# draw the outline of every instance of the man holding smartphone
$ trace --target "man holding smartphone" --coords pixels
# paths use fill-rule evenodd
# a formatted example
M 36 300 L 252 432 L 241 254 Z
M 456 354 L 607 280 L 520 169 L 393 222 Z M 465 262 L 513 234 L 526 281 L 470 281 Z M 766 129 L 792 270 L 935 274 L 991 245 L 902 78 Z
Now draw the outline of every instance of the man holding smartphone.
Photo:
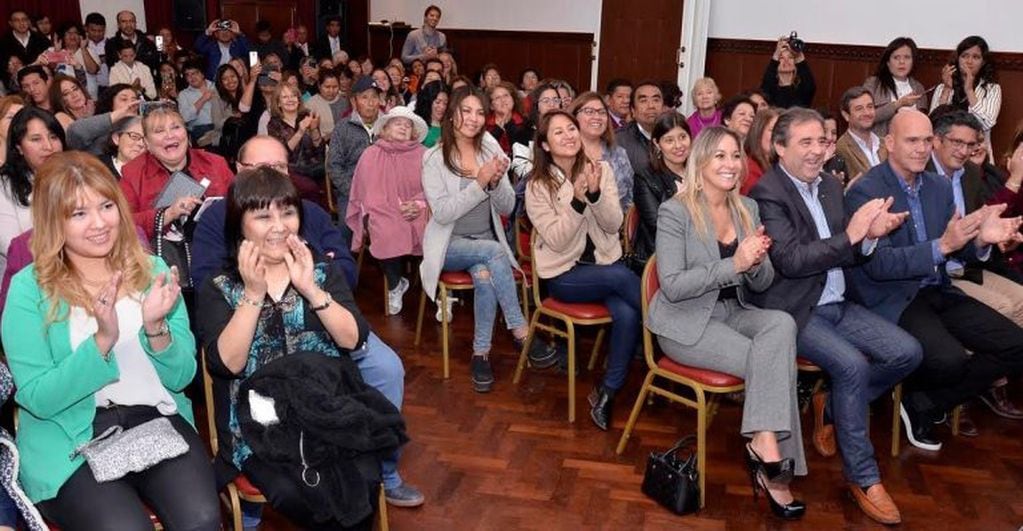
M 221 65 L 226 64 L 233 58 L 240 58 L 246 61 L 250 48 L 249 42 L 242 33 L 237 22 L 232 20 L 226 20 L 216 19 L 207 28 L 204 35 L 199 36 L 194 43 L 194 49 L 206 58 L 206 78 L 211 80 L 216 79 L 216 72 Z

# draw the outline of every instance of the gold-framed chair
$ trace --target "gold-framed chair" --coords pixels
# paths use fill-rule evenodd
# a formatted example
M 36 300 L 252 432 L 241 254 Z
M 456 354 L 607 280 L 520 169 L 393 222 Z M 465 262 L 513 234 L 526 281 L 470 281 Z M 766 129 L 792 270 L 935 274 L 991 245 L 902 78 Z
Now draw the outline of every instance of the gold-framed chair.
M 520 354 L 513 382 L 518 385 L 528 360 L 527 354 L 538 329 L 566 339 L 568 343 L 568 422 L 575 422 L 576 326 L 600 326 L 591 354 L 591 366 L 598 352 L 605 333 L 604 326 L 611 323 L 612 319 L 608 308 L 603 303 L 567 303 L 549 296 L 541 300 L 534 255 L 532 247 L 536 240 L 536 229 L 530 233 L 529 241 L 524 243 L 530 250 L 530 264 L 533 298 L 535 309 L 532 314 L 528 335 Z M 564 330 L 556 326 L 540 322 L 542 315 L 563 323 Z
M 230 514 L 233 531 L 243 531 L 241 501 L 264 504 L 268 501 L 257 488 L 252 484 L 244 474 L 240 474 L 226 485 L 226 492 L 219 493 L 220 499 Z M 200 350 L 199 355 L 202 371 L 204 396 L 206 407 L 207 426 L 209 434 L 209 441 L 213 456 L 218 455 L 218 438 L 216 425 L 212 383 L 212 378 L 208 371 L 204 352 Z M 378 504 L 378 531 L 389 531 L 389 526 L 387 512 L 387 504 L 383 488 L 381 486 Z
M 644 355 L 648 369 L 647 374 L 616 449 L 617 454 L 622 454 L 648 395 L 652 393 L 697 410 L 697 461 L 700 486 L 700 506 L 704 507 L 706 492 L 706 432 L 716 412 L 720 395 L 744 390 L 743 379 L 725 373 L 679 364 L 664 356 L 655 361 L 653 335 L 644 325 L 642 332 Z M 659 287 L 656 265 L 656 256 L 651 256 L 644 269 L 641 285 L 642 319 L 646 324 L 650 304 Z M 695 398 L 689 398 L 678 394 L 669 388 L 655 384 L 655 378 L 661 378 L 669 382 L 687 387 L 693 391 Z

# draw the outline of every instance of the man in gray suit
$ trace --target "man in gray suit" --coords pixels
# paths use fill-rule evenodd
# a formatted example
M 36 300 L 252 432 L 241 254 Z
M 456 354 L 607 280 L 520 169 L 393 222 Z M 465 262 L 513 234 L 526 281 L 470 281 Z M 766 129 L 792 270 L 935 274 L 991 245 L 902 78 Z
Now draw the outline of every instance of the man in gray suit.
M 819 366 L 832 377 L 831 396 L 819 393 L 813 397 L 815 420 L 813 444 L 825 458 L 836 454 L 836 440 L 842 452 L 844 474 L 854 499 L 867 515 L 884 524 L 900 523 L 900 512 L 882 485 L 868 430 L 868 404 L 908 375 L 921 363 L 922 347 L 910 334 L 861 306 L 847 300 L 844 268 L 870 258 L 878 240 L 903 222 L 907 214 L 890 214 L 891 199 L 874 199 L 849 215 L 843 207 L 843 186 L 837 178 L 822 171 L 827 143 L 823 119 L 816 111 L 795 107 L 783 112 L 774 127 L 771 140 L 780 160 L 766 172 L 749 195 L 758 201 L 763 224 L 774 242 L 769 252 L 777 273 L 772 287 L 754 297 L 761 307 L 785 310 L 795 318 L 798 328 L 797 345 L 800 355 Z

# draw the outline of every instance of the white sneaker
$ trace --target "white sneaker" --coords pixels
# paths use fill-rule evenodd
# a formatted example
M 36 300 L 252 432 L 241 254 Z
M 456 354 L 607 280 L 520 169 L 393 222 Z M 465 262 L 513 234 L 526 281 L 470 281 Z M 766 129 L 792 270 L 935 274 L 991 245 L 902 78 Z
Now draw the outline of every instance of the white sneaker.
M 450 296 L 447 299 L 447 321 L 448 323 L 452 322 L 453 318 L 453 314 L 452 309 L 454 303 L 458 301 L 458 299 Z M 443 322 L 443 317 L 439 303 L 435 317 L 438 322 Z
M 409 281 L 403 277 L 402 277 L 397 287 L 396 287 L 388 292 L 388 308 L 387 315 L 396 315 L 401 312 L 403 305 L 403 296 L 407 291 L 409 287 Z

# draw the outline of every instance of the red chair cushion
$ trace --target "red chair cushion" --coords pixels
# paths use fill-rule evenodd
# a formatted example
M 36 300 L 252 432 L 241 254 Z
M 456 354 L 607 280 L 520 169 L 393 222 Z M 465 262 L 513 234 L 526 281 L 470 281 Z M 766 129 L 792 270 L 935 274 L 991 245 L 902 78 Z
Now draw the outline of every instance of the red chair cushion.
M 443 271 L 439 277 L 439 281 L 448 285 L 459 286 L 471 286 L 473 282 L 471 274 L 466 271 Z
M 591 319 L 610 318 L 611 316 L 606 306 L 601 303 L 568 303 L 560 301 L 551 297 L 549 297 L 540 302 L 544 308 L 564 314 L 571 318 L 578 319 Z
M 744 384 L 743 380 L 735 376 L 707 369 L 703 369 L 685 365 L 678 364 L 666 356 L 662 356 L 658 363 L 658 367 L 662 369 L 696 381 L 704 385 L 718 387 L 729 387 Z
M 233 481 L 234 484 L 239 491 L 243 494 L 250 497 L 262 496 L 261 492 L 252 484 L 244 474 L 239 474 Z

